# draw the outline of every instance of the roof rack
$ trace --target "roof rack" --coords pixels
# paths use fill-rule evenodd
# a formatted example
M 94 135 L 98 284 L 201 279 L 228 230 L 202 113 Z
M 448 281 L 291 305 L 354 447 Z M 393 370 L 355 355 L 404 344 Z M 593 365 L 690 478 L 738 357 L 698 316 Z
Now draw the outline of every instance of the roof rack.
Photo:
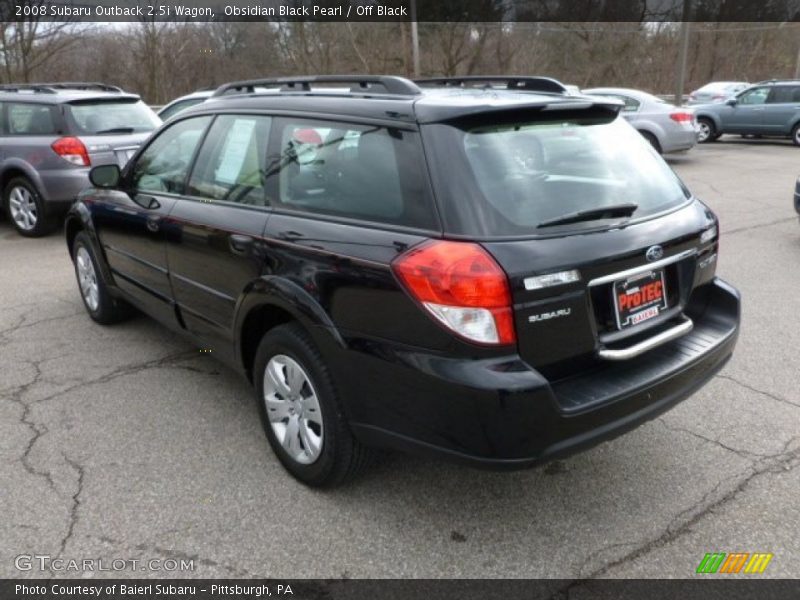
M 463 76 L 461 77 L 446 77 L 415 79 L 414 82 L 421 85 L 430 86 L 459 87 L 483 87 L 490 88 L 497 84 L 504 85 L 507 90 L 542 92 L 563 94 L 568 92 L 566 86 L 557 80 L 549 77 L 529 76 Z
M 31 91 L 35 93 L 44 93 L 53 94 L 63 90 L 94 90 L 121 93 L 123 90 L 119 87 L 102 83 L 90 82 L 54 82 L 52 83 L 12 83 L 0 85 L 0 91 Z
M 384 94 L 413 96 L 421 94 L 420 88 L 411 81 L 402 77 L 392 76 L 360 75 L 326 75 L 322 76 L 309 76 L 256 79 L 225 83 L 214 92 L 213 97 L 223 96 L 228 93 L 253 93 L 256 87 L 280 86 L 280 91 L 312 91 L 312 84 L 351 84 L 350 93 Z
M 784 83 L 797 82 L 799 79 L 777 79 L 773 78 L 773 79 L 766 80 L 754 83 L 755 84 L 750 84 L 751 86 L 756 85 L 760 85 L 780 83 Z

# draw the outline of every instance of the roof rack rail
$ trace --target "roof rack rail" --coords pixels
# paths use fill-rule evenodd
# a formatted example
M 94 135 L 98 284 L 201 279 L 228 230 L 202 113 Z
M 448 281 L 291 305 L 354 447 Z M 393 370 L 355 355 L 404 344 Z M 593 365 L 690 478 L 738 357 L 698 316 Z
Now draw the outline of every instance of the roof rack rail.
M 32 91 L 36 93 L 56 93 L 61 90 L 94 90 L 120 93 L 123 91 L 120 87 L 96 82 L 54 82 L 52 83 L 12 83 L 0 85 L 0 91 Z
M 549 77 L 531 76 L 463 76 L 459 77 L 440 77 L 415 79 L 414 82 L 421 85 L 430 86 L 459 87 L 474 87 L 479 86 L 490 87 L 494 84 L 503 84 L 507 90 L 544 92 L 564 94 L 568 92 L 566 86 L 557 80 Z
M 392 76 L 362 75 L 324 75 L 318 76 L 284 77 L 246 80 L 227 83 L 222 85 L 214 91 L 213 98 L 233 92 L 250 93 L 254 92 L 256 87 L 280 86 L 280 91 L 312 91 L 311 84 L 351 84 L 350 93 L 372 93 L 398 95 L 421 95 L 421 89 L 411 81 L 402 77 Z
M 782 79 L 772 78 L 774 79 L 765 80 L 754 83 L 749 85 L 761 85 L 779 83 L 783 83 L 796 82 L 799 80 L 795 78 L 788 78 Z

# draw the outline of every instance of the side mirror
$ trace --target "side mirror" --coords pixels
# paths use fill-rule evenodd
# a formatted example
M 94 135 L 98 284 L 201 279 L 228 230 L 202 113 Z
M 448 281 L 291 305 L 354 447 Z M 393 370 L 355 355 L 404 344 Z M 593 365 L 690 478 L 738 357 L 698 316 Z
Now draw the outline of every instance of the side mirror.
M 731 106 L 736 106 L 738 102 L 739 101 L 735 98 L 729 98 L 725 103 L 726 105 Z
M 119 183 L 121 175 L 119 166 L 115 164 L 108 164 L 94 167 L 90 170 L 89 177 L 91 183 L 98 188 L 115 188 Z

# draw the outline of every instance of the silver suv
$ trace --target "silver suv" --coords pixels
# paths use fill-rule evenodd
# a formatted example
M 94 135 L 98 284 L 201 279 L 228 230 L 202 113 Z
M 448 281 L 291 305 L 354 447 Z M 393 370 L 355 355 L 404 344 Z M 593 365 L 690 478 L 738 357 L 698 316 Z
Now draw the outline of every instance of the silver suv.
M 32 237 L 45 235 L 55 227 L 78 193 L 89 185 L 88 173 L 92 166 L 113 163 L 123 166 L 138 147 L 161 122 L 152 110 L 136 95 L 125 93 L 117 87 L 94 83 L 54 83 L 50 84 L 0 84 L 0 187 L 3 208 L 18 233 Z

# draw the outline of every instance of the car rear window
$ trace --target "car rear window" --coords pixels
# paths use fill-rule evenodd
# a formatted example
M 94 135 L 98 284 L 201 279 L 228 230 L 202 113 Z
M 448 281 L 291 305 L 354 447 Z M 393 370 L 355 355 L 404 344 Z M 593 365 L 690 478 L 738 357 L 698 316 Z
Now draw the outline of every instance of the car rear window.
M 87 135 L 117 134 L 150 132 L 162 123 L 149 107 L 139 100 L 103 100 L 101 101 L 85 101 L 75 102 L 67 105 L 68 111 L 77 133 Z
M 273 163 L 268 169 L 272 183 L 275 202 L 279 207 L 322 215 L 337 216 L 432 230 L 436 224 L 422 175 L 421 151 L 417 133 L 377 126 L 334 122 L 279 119 L 275 125 Z
M 496 237 L 551 234 L 553 230 L 580 229 L 618 223 L 621 218 L 591 220 L 545 228 L 541 225 L 572 213 L 625 204 L 638 205 L 629 218 L 636 219 L 682 205 L 691 196 L 675 174 L 641 136 L 622 119 L 569 117 L 544 120 L 507 122 L 464 127 L 451 124 L 431 124 L 422 130 L 426 146 L 431 148 L 432 176 L 446 231 L 456 234 Z

